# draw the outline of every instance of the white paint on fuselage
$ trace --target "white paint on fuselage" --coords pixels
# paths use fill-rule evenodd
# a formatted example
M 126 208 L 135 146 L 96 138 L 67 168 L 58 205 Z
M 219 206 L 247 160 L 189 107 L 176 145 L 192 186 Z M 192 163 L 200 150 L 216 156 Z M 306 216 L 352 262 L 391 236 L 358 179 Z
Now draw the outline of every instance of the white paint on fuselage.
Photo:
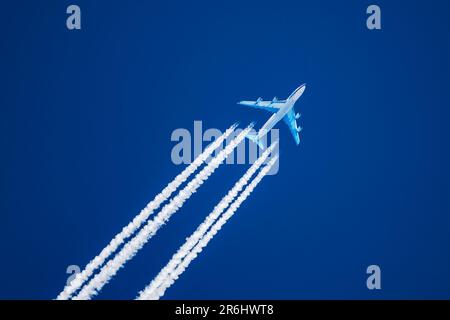
M 280 108 L 276 113 L 272 115 L 259 131 L 257 136 L 259 140 L 266 135 L 278 122 L 284 118 L 294 105 L 295 103 L 300 97 L 303 93 L 305 89 L 305 84 L 303 84 L 294 91 L 289 97 L 286 101 L 285 105 Z

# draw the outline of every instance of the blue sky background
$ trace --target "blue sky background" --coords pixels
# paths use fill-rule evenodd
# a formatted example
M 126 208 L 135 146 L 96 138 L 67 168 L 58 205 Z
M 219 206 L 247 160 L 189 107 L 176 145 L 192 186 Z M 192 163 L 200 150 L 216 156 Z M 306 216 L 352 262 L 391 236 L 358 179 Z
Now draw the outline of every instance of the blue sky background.
M 264 123 L 267 114 L 235 105 L 240 99 L 286 97 L 302 82 L 309 84 L 296 106 L 304 128 L 301 145 L 296 147 L 286 127 L 281 124 L 280 169 L 278 174 L 266 178 L 206 249 L 164 296 L 168 299 L 264 298 L 307 299 L 450 298 L 450 131 L 449 3 L 445 1 L 375 1 L 382 9 L 382 31 L 368 31 L 365 25 L 367 1 L 162 1 L 11 1 L 3 4 L 0 16 L 1 41 L 0 150 L 0 298 L 54 299 L 67 280 L 66 267 L 73 264 L 83 266 L 183 168 L 172 163 L 170 135 L 175 128 L 193 128 L 193 120 L 202 120 L 205 128 L 226 128 L 235 121 Z M 101 293 L 97 298 L 132 299 L 155 275 L 248 166 L 222 166 Z M 67 31 L 65 8 L 73 2 L 82 9 L 82 31 Z M 366 287 L 366 268 L 375 263 L 382 269 L 382 291 L 369 291 Z

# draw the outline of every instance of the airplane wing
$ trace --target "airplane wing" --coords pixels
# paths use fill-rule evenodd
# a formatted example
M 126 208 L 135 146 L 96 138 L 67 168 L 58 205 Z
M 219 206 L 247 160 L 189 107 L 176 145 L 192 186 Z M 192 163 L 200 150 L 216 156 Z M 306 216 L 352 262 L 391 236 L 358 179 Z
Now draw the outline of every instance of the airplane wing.
M 285 100 L 277 100 L 276 102 L 272 101 L 262 101 L 259 99 L 256 101 L 242 101 L 238 102 L 238 104 L 248 106 L 259 109 L 265 110 L 270 112 L 275 113 L 285 104 Z
M 291 109 L 283 118 L 284 122 L 286 123 L 289 128 L 294 139 L 297 145 L 299 145 L 300 141 L 299 133 L 295 117 L 295 113 L 292 107 Z

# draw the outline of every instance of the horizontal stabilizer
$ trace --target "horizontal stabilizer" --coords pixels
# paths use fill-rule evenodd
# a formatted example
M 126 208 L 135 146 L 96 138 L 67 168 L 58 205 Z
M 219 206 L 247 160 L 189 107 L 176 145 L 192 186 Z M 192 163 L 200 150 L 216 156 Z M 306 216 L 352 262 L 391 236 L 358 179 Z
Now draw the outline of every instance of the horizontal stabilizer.
M 253 134 L 249 133 L 246 137 L 250 140 L 257 144 L 263 151 L 265 149 L 265 145 L 263 141 L 261 139 L 260 140 L 256 134 Z

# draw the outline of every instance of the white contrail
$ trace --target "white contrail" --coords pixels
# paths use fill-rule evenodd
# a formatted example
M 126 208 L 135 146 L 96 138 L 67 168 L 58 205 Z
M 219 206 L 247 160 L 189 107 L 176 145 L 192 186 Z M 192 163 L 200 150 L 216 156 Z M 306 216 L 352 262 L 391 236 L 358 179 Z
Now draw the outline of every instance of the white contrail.
M 278 160 L 278 156 L 276 156 L 264 167 L 263 167 L 256 177 L 252 181 L 244 190 L 236 200 L 236 201 L 232 203 L 228 209 L 211 228 L 206 234 L 189 253 L 173 272 L 166 279 L 159 287 L 154 290 L 149 291 L 145 290 L 140 292 L 140 295 L 136 298 L 139 300 L 158 300 L 165 292 L 179 277 L 186 269 L 189 265 L 198 255 L 214 236 L 235 212 L 246 199 L 262 179 L 270 170 L 274 163 Z
M 213 142 L 187 167 L 178 175 L 150 202 L 146 206 L 128 225 L 124 227 L 96 257 L 88 263 L 83 271 L 77 274 L 75 278 L 66 286 L 56 299 L 61 300 L 69 299 L 75 291 L 79 289 L 89 278 L 97 268 L 101 266 L 110 255 L 116 251 L 118 247 L 140 227 L 156 209 L 171 196 L 173 192 L 177 190 L 180 185 L 185 182 L 190 175 L 195 172 L 218 147 L 222 146 L 223 142 L 233 133 L 238 124 L 234 124 L 223 134 Z
M 198 188 L 217 168 L 236 147 L 247 135 L 251 130 L 254 124 L 252 124 L 235 137 L 220 153 L 209 162 L 207 166 L 202 169 L 169 203 L 165 205 L 157 215 L 151 220 L 137 233 L 135 237 L 128 241 L 113 259 L 109 260 L 97 275 L 96 275 L 81 289 L 79 293 L 74 299 L 81 300 L 86 300 L 97 294 L 100 290 L 117 272 L 123 265 L 134 256 L 137 252 L 157 231 L 184 203 Z
M 247 184 L 251 178 L 266 160 L 275 147 L 277 143 L 276 141 L 267 149 L 264 152 L 247 171 L 214 208 L 213 210 L 198 227 L 195 231 L 178 250 L 167 264 L 152 281 L 142 292 L 149 294 L 159 287 L 162 283 L 166 281 L 171 274 L 188 254 L 191 250 L 205 234 L 228 206 L 234 201 L 238 194 Z

